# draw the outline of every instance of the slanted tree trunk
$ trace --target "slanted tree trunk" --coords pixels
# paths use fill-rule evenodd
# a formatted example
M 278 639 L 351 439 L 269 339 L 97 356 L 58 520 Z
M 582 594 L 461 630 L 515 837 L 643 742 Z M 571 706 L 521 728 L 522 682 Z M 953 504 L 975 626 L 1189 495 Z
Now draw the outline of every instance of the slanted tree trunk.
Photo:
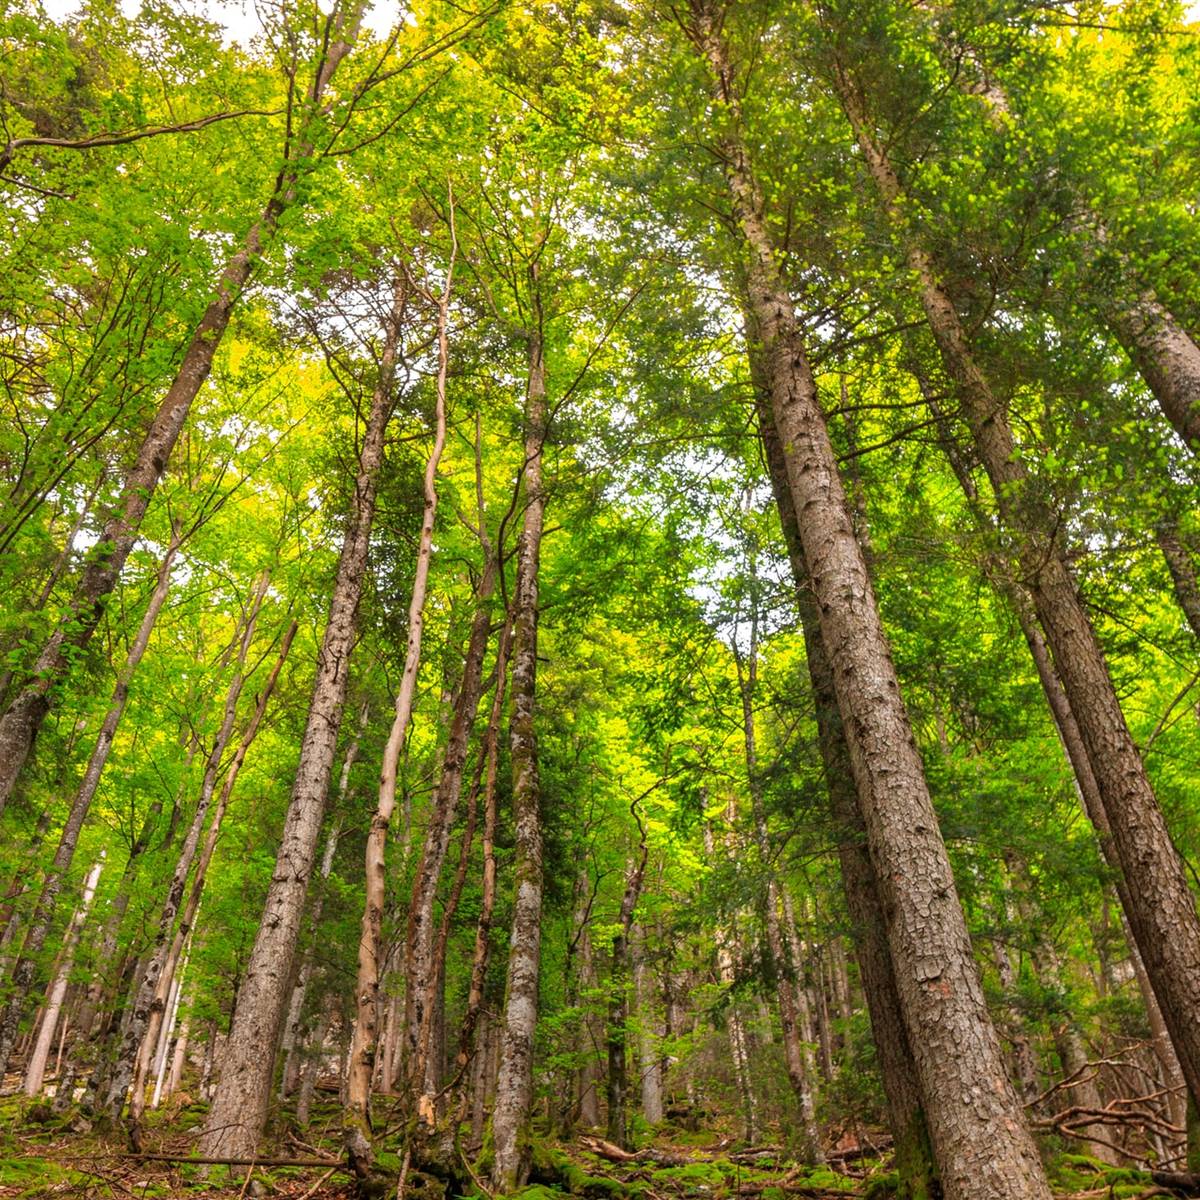
M 281 216 L 297 199 L 301 170 L 312 170 L 317 125 L 328 87 L 340 63 L 350 53 L 366 5 L 364 0 L 337 5 L 326 19 L 323 54 L 284 144 L 285 166 L 279 171 L 269 201 L 218 278 L 215 293 L 191 338 L 177 373 L 149 427 L 122 484 L 120 496 L 88 560 L 66 613 L 44 646 L 31 673 L 0 722 L 0 812 L 8 800 L 51 703 L 52 688 L 66 674 L 77 651 L 90 641 L 140 530 L 141 523 L 195 399 L 210 372 L 235 307 L 276 232 Z
M 764 205 L 740 136 L 740 82 L 735 78 L 717 14 L 696 0 L 689 33 L 711 68 L 723 128 L 721 148 L 735 216 L 746 253 L 748 303 L 761 344 L 775 423 L 784 450 L 789 486 L 849 748 L 850 758 L 888 924 L 888 938 L 899 995 L 946 1194 L 954 1200 L 1045 1200 L 1050 1194 L 1045 1174 L 1004 1067 L 995 1030 L 988 1015 L 959 900 L 861 550 L 857 542 L 790 295 L 782 279 L 763 213 Z
M 144 1032 L 165 1003 L 165 996 L 159 996 L 158 983 L 170 956 L 171 936 L 214 793 L 222 759 L 235 725 L 238 704 L 245 684 L 245 665 L 269 581 L 269 574 L 263 571 L 244 621 L 236 662 L 227 692 L 222 721 L 207 759 L 196 809 L 180 852 L 161 912 L 154 944 L 140 981 L 103 1102 L 106 1117 L 115 1123 L 123 1112 L 130 1085 L 136 1071 Z M 130 1136 L 136 1149 L 141 1134 L 136 1117 L 130 1124 Z
M 528 1177 L 530 1154 L 528 1125 L 532 1101 L 534 1040 L 538 1009 L 543 881 L 541 795 L 535 716 L 540 546 L 544 524 L 545 494 L 543 485 L 542 456 L 548 416 L 540 303 L 535 269 L 531 268 L 534 322 L 528 333 L 528 381 L 523 482 L 526 503 L 518 559 L 513 627 L 513 709 L 510 722 L 510 754 L 513 777 L 514 853 L 513 872 L 515 895 L 492 1129 L 495 1154 L 492 1175 L 493 1190 L 503 1193 L 514 1192 Z
M 1180 536 L 1177 522 L 1167 517 L 1155 524 L 1155 536 L 1168 568 L 1178 603 L 1194 635 L 1200 640 L 1200 586 L 1197 581 L 1196 569 L 1191 553 Z
M 49 989 L 38 1035 L 27 1063 L 23 1083 L 25 1094 L 31 1097 L 40 1092 L 46 1071 L 47 1062 L 65 996 L 74 959 L 74 953 L 93 901 L 104 859 L 104 853 L 92 867 L 85 881 L 80 904 L 66 932 L 60 954 L 59 968 Z
M 181 533 L 176 528 L 158 570 L 155 588 L 117 678 L 109 705 L 84 774 L 77 789 L 51 865 L 45 876 L 30 922 L 21 955 L 12 973 L 12 993 L 0 1019 L 0 1071 L 7 1062 L 12 1049 L 37 967 L 38 956 L 53 925 L 57 898 L 64 879 L 72 864 L 79 837 L 98 787 L 126 706 L 133 676 L 147 648 L 153 629 L 169 591 L 171 571 L 181 542 Z
M 437 503 L 436 476 L 446 438 L 446 385 L 449 357 L 447 321 L 453 266 L 453 248 L 438 309 L 439 366 L 437 375 L 434 441 L 425 468 L 423 484 L 424 504 L 409 611 L 406 656 L 391 727 L 382 757 L 377 807 L 367 836 L 365 870 L 366 894 L 359 942 L 356 990 L 357 1017 L 352 1035 L 348 1071 L 344 1137 L 350 1167 L 361 1182 L 371 1178 L 374 1167 L 371 1127 L 370 1096 L 376 1061 L 383 913 L 386 900 L 386 838 L 395 804 L 399 761 L 410 724 L 420 663 L 424 616 Z
M 1127 726 L 1099 644 L 1054 533 L 1055 521 L 1029 484 L 1027 469 L 1020 459 L 1003 404 L 979 368 L 953 303 L 938 279 L 934 261 L 908 229 L 903 212 L 901 183 L 884 149 L 870 130 L 865 105 L 851 80 L 838 66 L 835 71 L 839 95 L 886 211 L 904 243 L 909 267 L 918 283 L 922 306 L 948 375 L 954 383 L 981 462 L 990 479 L 1002 521 L 1015 542 L 1015 551 L 1098 787 L 1118 867 L 1131 886 L 1124 891 L 1132 906 L 1126 913 L 1194 1099 L 1200 1097 L 1200 1009 L 1193 1000 L 1200 991 L 1200 924 L 1188 879 Z
M 298 622 L 293 619 L 285 632 L 272 670 L 258 696 L 255 708 L 228 768 L 199 858 L 196 863 L 191 889 L 162 968 L 135 1065 L 129 1109 L 129 1121 L 135 1143 L 140 1137 L 139 1128 L 144 1110 L 146 1077 L 153 1058 L 153 1048 L 159 1041 L 164 1013 L 169 1006 L 170 987 L 177 986 L 176 967 L 190 939 L 202 897 L 208 869 L 213 857 L 225 814 L 243 763 L 256 736 L 298 629 Z
M 264 1046 L 275 1048 L 284 1014 L 307 890 L 315 858 L 349 678 L 349 666 L 377 496 L 378 477 L 384 454 L 384 433 L 393 403 L 393 384 L 406 298 L 402 281 L 396 281 L 365 432 L 360 448 L 351 513 L 343 542 L 291 798 L 262 919 L 246 969 L 213 1100 L 200 1143 L 201 1154 L 214 1157 L 248 1157 L 254 1153 L 265 1124 L 274 1066 L 272 1052 L 264 1053 Z

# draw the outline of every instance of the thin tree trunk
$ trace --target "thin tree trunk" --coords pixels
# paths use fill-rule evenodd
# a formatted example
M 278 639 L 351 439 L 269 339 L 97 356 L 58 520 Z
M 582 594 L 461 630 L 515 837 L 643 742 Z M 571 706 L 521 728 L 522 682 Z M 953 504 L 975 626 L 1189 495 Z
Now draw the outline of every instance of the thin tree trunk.
M 341 818 L 337 817 L 328 833 L 319 871 L 321 884 L 309 914 L 309 938 L 290 999 L 281 1047 L 285 1057 L 280 1086 L 280 1100 L 284 1099 L 298 1086 L 302 1040 L 302 1027 L 304 1003 L 314 970 L 316 942 L 326 894 L 326 884 L 330 875 L 341 832 Z M 361 713 L 359 728 L 346 753 L 339 783 L 337 812 L 344 812 L 351 768 L 357 757 L 369 707 L 364 703 Z
M 643 1118 L 652 1127 L 660 1125 L 664 1118 L 664 1095 L 663 1060 L 659 1041 L 660 1027 L 653 970 L 648 959 L 646 930 L 640 926 L 637 931 L 634 979 L 638 1010 L 638 1058 L 641 1087 L 641 1105 Z
M 634 915 L 641 892 L 648 858 L 648 845 L 645 827 L 635 801 L 629 807 L 638 827 L 639 841 L 636 860 L 630 864 L 617 920 L 617 927 L 612 939 L 606 1040 L 608 1071 L 607 1078 L 607 1139 L 626 1150 L 629 1146 L 627 1103 L 628 1095 L 628 1057 L 627 1046 L 628 992 L 631 940 Z
M 1194 635 L 1200 640 L 1200 589 L 1192 556 L 1180 536 L 1177 523 L 1172 519 L 1164 519 L 1155 524 L 1155 536 L 1166 562 L 1172 581 L 1174 591 L 1180 607 Z
M 783 446 L 792 497 L 850 751 L 850 757 L 885 910 L 893 967 L 944 1187 L 950 1200 L 1023 1200 L 1050 1196 L 1044 1170 L 1005 1071 L 996 1034 L 988 1014 L 961 907 L 861 550 L 855 536 L 790 295 L 783 282 L 763 215 L 763 201 L 736 132 L 727 132 L 721 146 L 735 214 L 747 250 L 749 303 L 762 344 L 776 427 Z M 718 22 L 697 2 L 691 34 L 710 65 L 724 121 L 740 124 L 740 97 Z
M 797 973 L 801 964 L 792 961 L 785 946 L 780 920 L 780 887 L 772 858 L 759 772 L 755 715 L 758 673 L 758 632 L 759 626 L 757 556 L 753 549 L 749 553 L 748 569 L 751 586 L 750 637 L 748 651 L 744 658 L 734 645 L 743 718 L 743 737 L 748 786 L 755 838 L 762 869 L 766 874 L 766 890 L 764 911 L 768 952 L 777 984 L 786 1071 L 798 1106 L 805 1161 L 823 1162 L 819 1131 L 816 1121 L 813 1087 L 814 1074 L 812 1056 L 805 1051 L 806 1037 L 800 1026 L 798 993 L 803 984 Z
M 1027 469 L 1020 460 L 1004 408 L 975 361 L 957 313 L 937 277 L 934 261 L 905 227 L 900 182 L 884 150 L 870 132 L 862 99 L 839 67 L 837 80 L 840 97 L 886 209 L 904 240 L 909 266 L 919 284 L 921 302 L 948 374 L 954 382 L 981 461 L 991 481 L 1002 520 L 1017 542 L 1016 552 L 1051 654 L 1075 719 L 1107 819 L 1116 863 L 1130 886 L 1124 891 L 1131 904 L 1126 913 L 1194 1098 L 1200 1098 L 1200 1008 L 1193 1002 L 1200 991 L 1200 924 L 1184 866 L 1173 843 L 1115 693 L 1101 649 L 1052 530 L 1053 520 L 1029 485 Z
M 359 943 L 356 990 L 357 1017 L 352 1036 L 348 1072 L 344 1140 L 350 1166 L 360 1182 L 371 1178 L 374 1160 L 371 1138 L 370 1091 L 375 1070 L 380 989 L 381 932 L 386 893 L 386 837 L 395 805 L 399 761 L 411 719 L 420 662 L 424 615 L 437 502 L 436 475 L 446 438 L 446 384 L 449 358 L 448 315 L 454 256 L 453 247 L 439 304 L 437 329 L 439 360 L 437 380 L 434 442 L 425 468 L 423 484 L 424 504 L 409 611 L 406 657 L 389 736 L 383 752 L 377 805 L 367 838 L 365 858 L 366 891 Z
M 165 1001 L 158 993 L 159 979 L 168 960 L 172 932 L 214 792 L 222 758 L 235 724 L 238 704 L 245 682 L 245 665 L 270 576 L 263 571 L 246 617 L 233 674 L 227 692 L 222 721 L 207 760 L 195 814 L 183 843 L 161 912 L 154 945 L 140 982 L 104 1099 L 105 1116 L 114 1123 L 120 1118 L 136 1068 L 143 1034 Z M 135 1142 L 139 1134 L 137 1118 L 131 1123 L 130 1132 Z
M 176 528 L 158 569 L 155 587 L 116 681 L 111 699 L 83 777 L 77 789 L 50 868 L 46 873 L 19 958 L 12 975 L 12 994 L 0 1019 L 0 1071 L 8 1060 L 33 981 L 38 956 L 53 925 L 58 895 L 64 879 L 72 864 L 79 837 L 97 790 L 125 709 L 133 676 L 148 646 L 153 629 L 169 591 L 171 571 L 181 542 L 181 533 Z
M 308 883 L 314 863 L 349 677 L 349 666 L 377 496 L 378 477 L 384 454 L 384 434 L 390 412 L 399 338 L 407 300 L 402 282 L 397 280 L 364 438 L 360 448 L 352 509 L 342 547 L 291 799 L 263 914 L 242 985 L 242 993 L 222 1062 L 220 1078 L 200 1143 L 201 1154 L 213 1157 L 248 1157 L 254 1153 L 265 1124 L 274 1068 L 273 1055 L 262 1050 L 276 1045 L 285 1009 Z
M 192 885 L 170 948 L 162 965 L 155 995 L 144 1031 L 133 1078 L 129 1110 L 129 1120 L 135 1142 L 140 1135 L 136 1132 L 143 1117 L 145 1083 L 152 1056 L 152 1047 L 157 1043 L 171 987 L 176 984 L 175 973 L 185 946 L 189 942 L 199 908 L 207 875 L 227 809 L 243 763 L 257 733 L 298 629 L 298 622 L 293 619 L 285 632 L 272 670 L 257 698 L 255 709 L 244 731 L 227 772 L 193 876 Z
M 102 867 L 104 853 L 94 865 L 86 878 L 80 904 L 67 930 L 61 952 L 59 969 L 49 990 L 37 1039 L 27 1064 L 23 1083 L 25 1094 L 31 1097 L 37 1095 L 41 1089 L 55 1030 L 66 993 L 75 950 L 92 904 Z
M 315 129 L 326 91 L 339 65 L 351 50 L 365 7 L 365 0 L 351 0 L 347 6 L 339 5 L 327 19 L 324 51 L 305 98 L 295 144 L 285 144 L 286 165 L 277 175 L 272 196 L 217 280 L 216 293 L 192 335 L 175 378 L 147 430 L 134 463 L 125 476 L 117 503 L 88 559 L 69 608 L 43 648 L 28 679 L 0 722 L 0 812 L 10 796 L 51 703 L 51 688 L 67 673 L 71 660 L 91 639 L 138 535 L 143 518 L 194 401 L 209 374 L 236 305 L 278 227 L 281 216 L 297 199 L 300 168 L 293 164 L 313 161 Z
M 537 1023 L 543 886 L 541 792 L 535 718 L 540 547 L 544 525 L 545 495 L 543 484 L 542 455 L 548 416 L 540 301 L 535 268 L 530 267 L 534 323 L 527 333 L 529 363 L 523 482 L 526 504 L 518 560 L 513 628 L 513 709 L 510 724 L 510 745 L 515 833 L 513 871 L 515 895 L 492 1129 L 495 1153 L 492 1175 L 493 1189 L 502 1193 L 513 1192 L 526 1181 L 530 1164 L 529 1123 L 532 1100 L 534 1039 Z

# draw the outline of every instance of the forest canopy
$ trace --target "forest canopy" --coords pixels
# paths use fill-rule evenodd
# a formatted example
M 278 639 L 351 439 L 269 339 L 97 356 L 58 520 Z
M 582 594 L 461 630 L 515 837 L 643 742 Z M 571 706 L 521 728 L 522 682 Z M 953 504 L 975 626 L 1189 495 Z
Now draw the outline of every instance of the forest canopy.
M 4 0 L 0 29 L 0 1196 L 241 1195 L 632 1200 L 855 1195 L 908 1200 L 1200 1194 L 1200 16 L 1168 0 L 425 0 L 394 10 L 355 0 L 263 0 L 228 21 L 161 0 L 48 12 L 37 0 Z

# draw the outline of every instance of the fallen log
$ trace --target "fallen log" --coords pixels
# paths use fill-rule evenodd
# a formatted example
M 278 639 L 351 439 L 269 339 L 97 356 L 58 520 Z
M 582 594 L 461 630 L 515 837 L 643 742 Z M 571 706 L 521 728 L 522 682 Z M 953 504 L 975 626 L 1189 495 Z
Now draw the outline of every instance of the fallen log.
M 323 1168 L 344 1171 L 348 1173 L 350 1169 L 347 1164 L 341 1161 L 327 1158 L 231 1158 L 177 1155 L 162 1153 L 141 1152 L 121 1154 L 114 1156 L 121 1159 L 141 1161 L 154 1161 L 183 1164 L 241 1166 Z

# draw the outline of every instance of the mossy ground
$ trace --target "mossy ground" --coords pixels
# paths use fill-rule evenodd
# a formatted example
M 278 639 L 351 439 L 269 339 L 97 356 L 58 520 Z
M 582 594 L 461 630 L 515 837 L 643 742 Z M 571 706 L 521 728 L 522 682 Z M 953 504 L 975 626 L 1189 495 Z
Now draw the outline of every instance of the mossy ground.
M 247 1187 L 245 1168 L 215 1168 L 206 1176 L 198 1165 L 130 1159 L 120 1133 L 101 1133 L 81 1124 L 77 1113 L 54 1114 L 19 1097 L 0 1098 L 0 1200 L 64 1197 L 74 1200 L 105 1200 L 131 1196 L 147 1200 L 234 1200 L 241 1195 L 289 1200 L 352 1200 L 353 1186 L 340 1171 L 324 1179 L 321 1168 L 256 1168 Z M 691 1131 L 665 1126 L 643 1134 L 644 1146 L 685 1161 L 673 1166 L 646 1160 L 615 1163 L 581 1146 L 539 1139 L 535 1143 L 533 1181 L 518 1194 L 518 1200 L 771 1200 L 831 1199 L 856 1196 L 866 1200 L 886 1200 L 895 1195 L 896 1179 L 885 1160 L 862 1160 L 845 1172 L 827 1167 L 805 1169 L 765 1153 L 753 1156 L 752 1166 L 732 1160 L 740 1148 L 729 1129 Z M 1146 1194 L 1153 1186 L 1146 1172 L 1108 1166 L 1081 1155 L 1056 1154 L 1046 1164 L 1057 1196 L 1077 1195 L 1134 1197 Z M 339 1157 L 340 1112 L 334 1102 L 315 1106 L 311 1126 L 301 1133 L 282 1121 L 272 1130 L 270 1157 Z M 184 1155 L 192 1154 L 206 1106 L 186 1101 L 148 1115 L 146 1141 L 148 1151 Z M 403 1147 L 389 1144 L 380 1147 L 379 1166 L 398 1176 Z

